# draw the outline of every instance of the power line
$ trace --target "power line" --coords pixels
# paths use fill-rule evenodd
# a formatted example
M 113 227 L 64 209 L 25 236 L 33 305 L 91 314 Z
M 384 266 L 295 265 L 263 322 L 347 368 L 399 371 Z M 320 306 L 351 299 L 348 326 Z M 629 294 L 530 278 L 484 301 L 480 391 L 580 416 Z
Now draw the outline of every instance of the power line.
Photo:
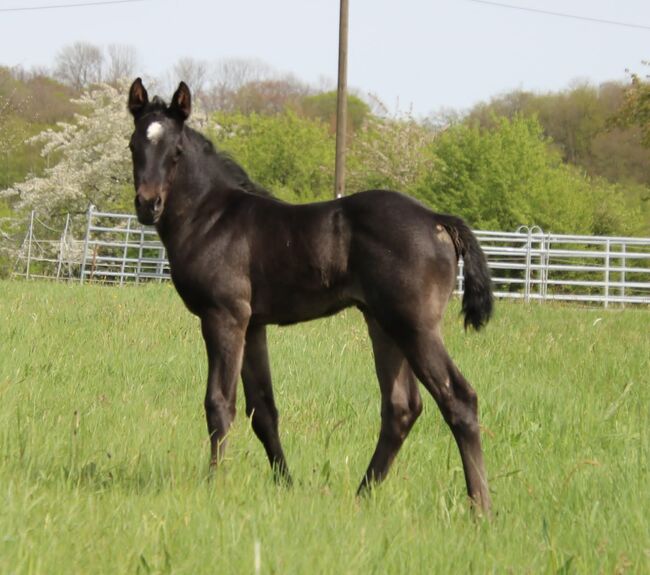
M 47 5 L 23 7 L 5 8 L 0 8 L 0 12 L 14 12 L 37 11 L 56 9 L 61 9 L 83 7 L 88 7 L 109 5 L 124 4 L 149 1 L 147 0 L 97 0 L 99 1 L 84 2 L 67 4 Z
M 486 5 L 534 13 L 585 21 L 618 26 L 646 30 L 650 30 L 650 26 L 625 22 L 615 21 L 571 14 L 557 12 L 539 9 L 508 4 L 486 0 L 467 0 L 467 1 Z

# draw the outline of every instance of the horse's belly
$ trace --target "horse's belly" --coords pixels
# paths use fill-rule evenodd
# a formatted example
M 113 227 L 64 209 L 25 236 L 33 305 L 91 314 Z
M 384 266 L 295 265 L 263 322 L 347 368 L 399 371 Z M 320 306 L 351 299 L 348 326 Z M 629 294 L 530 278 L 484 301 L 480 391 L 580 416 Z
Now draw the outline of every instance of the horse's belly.
M 343 309 L 359 303 L 349 290 L 334 290 L 320 291 L 316 293 L 295 292 L 289 291 L 274 294 L 265 301 L 253 301 L 251 322 L 258 323 L 285 325 L 297 323 L 331 315 Z

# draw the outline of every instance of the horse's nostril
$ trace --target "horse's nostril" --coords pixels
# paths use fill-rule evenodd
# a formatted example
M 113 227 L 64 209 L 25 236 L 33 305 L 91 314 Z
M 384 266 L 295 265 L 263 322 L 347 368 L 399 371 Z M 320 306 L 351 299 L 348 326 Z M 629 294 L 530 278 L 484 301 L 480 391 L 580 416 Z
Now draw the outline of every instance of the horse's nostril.
M 161 196 L 157 196 L 154 204 L 154 208 L 157 212 L 158 211 L 162 208 L 162 200 Z
M 141 199 L 139 195 L 140 194 L 136 194 L 135 199 L 135 206 L 136 208 L 140 208 L 141 206 Z

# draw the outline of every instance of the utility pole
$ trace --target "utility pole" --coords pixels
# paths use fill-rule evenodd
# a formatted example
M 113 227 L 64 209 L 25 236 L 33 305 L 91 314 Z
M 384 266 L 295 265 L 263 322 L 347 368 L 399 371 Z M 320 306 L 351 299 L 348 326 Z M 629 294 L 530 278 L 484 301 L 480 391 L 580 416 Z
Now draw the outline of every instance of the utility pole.
M 347 107 L 347 66 L 348 44 L 348 0 L 340 0 L 339 50 L 338 71 L 337 110 L 336 135 L 335 180 L 335 188 L 334 193 L 336 198 L 342 197 L 345 192 L 345 165 L 346 143 Z

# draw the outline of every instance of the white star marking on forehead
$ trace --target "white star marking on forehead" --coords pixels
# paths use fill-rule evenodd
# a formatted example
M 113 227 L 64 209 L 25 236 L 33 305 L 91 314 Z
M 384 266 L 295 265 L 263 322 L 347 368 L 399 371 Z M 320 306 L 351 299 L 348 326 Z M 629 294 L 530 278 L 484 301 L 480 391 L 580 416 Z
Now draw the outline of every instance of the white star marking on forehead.
M 161 139 L 164 133 L 164 129 L 163 125 L 159 122 L 153 122 L 148 126 L 146 135 L 149 141 L 155 144 Z

